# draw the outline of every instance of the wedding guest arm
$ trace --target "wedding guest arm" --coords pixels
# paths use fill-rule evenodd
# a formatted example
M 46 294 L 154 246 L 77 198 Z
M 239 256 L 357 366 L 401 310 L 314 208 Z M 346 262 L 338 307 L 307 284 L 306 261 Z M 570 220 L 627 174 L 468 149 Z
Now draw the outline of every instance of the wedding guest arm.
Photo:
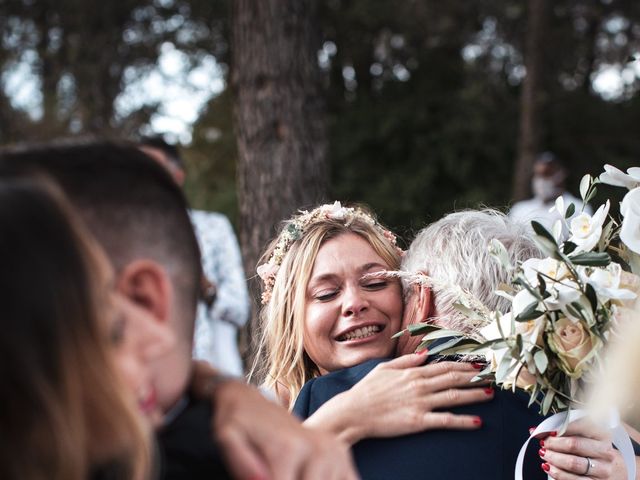
M 237 380 L 222 376 L 205 362 L 194 362 L 194 374 L 192 382 L 192 391 L 198 398 L 210 398 L 215 407 L 212 429 L 226 459 L 229 468 L 237 478 L 263 478 L 321 480 L 327 479 L 350 480 L 357 478 L 347 446 L 330 435 L 313 431 L 303 428 L 297 420 L 284 409 L 266 400 L 258 390 Z
M 480 365 L 461 362 L 444 362 L 423 366 L 426 355 L 410 354 L 380 364 L 349 390 L 339 393 L 321 406 L 303 424 L 308 427 L 331 432 L 351 445 L 365 438 L 398 436 L 427 430 L 442 429 L 479 429 L 482 423 L 481 419 L 475 415 L 454 414 L 446 411 L 454 406 L 488 401 L 493 398 L 493 390 L 489 388 L 469 388 L 470 380 L 477 375 Z

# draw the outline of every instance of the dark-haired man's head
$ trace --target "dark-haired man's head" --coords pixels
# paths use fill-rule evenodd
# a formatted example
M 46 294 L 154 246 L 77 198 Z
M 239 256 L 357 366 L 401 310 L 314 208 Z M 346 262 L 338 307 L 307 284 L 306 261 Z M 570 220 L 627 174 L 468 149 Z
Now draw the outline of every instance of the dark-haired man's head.
M 198 246 L 187 211 L 186 201 L 180 189 L 163 168 L 134 146 L 104 142 L 78 145 L 45 146 L 0 153 L 0 175 L 5 171 L 43 171 L 58 182 L 80 215 L 108 254 L 117 272 L 116 287 L 156 321 L 168 323 L 176 333 L 178 340 L 174 351 L 158 360 L 153 367 L 158 400 L 162 408 L 167 410 L 178 400 L 185 388 L 188 380 L 193 329 L 200 275 L 200 259 Z
M 184 185 L 185 175 L 185 169 L 183 160 L 178 149 L 175 145 L 169 143 L 161 136 L 152 136 L 141 139 L 138 145 L 141 150 L 163 166 L 180 186 Z

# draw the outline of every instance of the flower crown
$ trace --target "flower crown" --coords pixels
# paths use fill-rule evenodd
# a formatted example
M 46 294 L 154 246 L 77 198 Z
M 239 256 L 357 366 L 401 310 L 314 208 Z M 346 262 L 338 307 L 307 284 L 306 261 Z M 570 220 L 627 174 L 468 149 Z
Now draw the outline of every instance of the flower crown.
M 257 273 L 264 283 L 264 287 L 262 295 L 262 305 L 267 304 L 270 300 L 276 276 L 284 258 L 294 242 L 301 238 L 309 226 L 324 220 L 329 219 L 343 222 L 345 226 L 349 226 L 355 220 L 359 220 L 371 225 L 377 229 L 391 244 L 395 246 L 401 255 L 405 252 L 396 245 L 396 236 L 391 232 L 383 227 L 369 214 L 357 207 L 344 207 L 337 201 L 332 204 L 324 204 L 310 211 L 303 211 L 297 216 L 290 220 L 280 234 L 275 247 L 267 262 L 257 266 Z

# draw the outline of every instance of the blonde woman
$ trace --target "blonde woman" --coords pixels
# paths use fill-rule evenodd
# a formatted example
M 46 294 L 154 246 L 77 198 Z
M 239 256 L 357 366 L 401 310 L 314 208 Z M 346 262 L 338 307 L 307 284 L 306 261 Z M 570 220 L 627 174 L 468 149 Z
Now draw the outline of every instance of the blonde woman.
M 394 235 L 378 223 L 374 216 L 364 207 L 344 207 L 337 202 L 303 212 L 284 223 L 281 234 L 270 244 L 257 271 L 264 282 L 261 351 L 264 356 L 264 386 L 275 391 L 281 403 L 290 408 L 305 382 L 329 372 L 359 364 L 369 359 L 393 356 L 397 342 L 390 337 L 400 330 L 403 310 L 400 282 L 375 273 L 399 269 L 401 254 Z M 479 367 L 466 363 L 444 362 L 437 365 L 420 366 L 425 357 L 414 353 L 383 364 L 363 380 L 366 395 L 350 397 L 348 392 L 324 406 L 322 415 L 311 416 L 306 425 L 332 431 L 351 444 L 365 437 L 398 435 L 433 428 L 475 429 L 480 427 L 482 421 L 474 415 L 454 415 L 433 410 L 492 399 L 493 392 L 483 388 L 468 388 Z M 361 414 L 355 418 L 350 413 L 354 404 L 363 412 L 375 412 L 374 416 Z

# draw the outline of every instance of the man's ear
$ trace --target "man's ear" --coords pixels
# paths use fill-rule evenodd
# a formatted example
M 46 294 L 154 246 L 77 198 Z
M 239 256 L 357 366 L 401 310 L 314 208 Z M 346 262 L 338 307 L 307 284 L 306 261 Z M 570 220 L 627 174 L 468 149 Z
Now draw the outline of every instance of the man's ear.
M 131 262 L 124 267 L 118 275 L 116 285 L 117 290 L 138 306 L 144 309 L 161 322 L 168 321 L 173 299 L 173 288 L 168 273 L 163 267 L 153 260 L 144 259 Z
M 432 313 L 432 292 L 431 288 L 425 285 L 416 284 L 414 287 L 416 290 L 413 295 L 418 295 L 415 306 L 415 310 L 416 318 L 418 322 L 423 322 L 427 319 L 431 317 Z

